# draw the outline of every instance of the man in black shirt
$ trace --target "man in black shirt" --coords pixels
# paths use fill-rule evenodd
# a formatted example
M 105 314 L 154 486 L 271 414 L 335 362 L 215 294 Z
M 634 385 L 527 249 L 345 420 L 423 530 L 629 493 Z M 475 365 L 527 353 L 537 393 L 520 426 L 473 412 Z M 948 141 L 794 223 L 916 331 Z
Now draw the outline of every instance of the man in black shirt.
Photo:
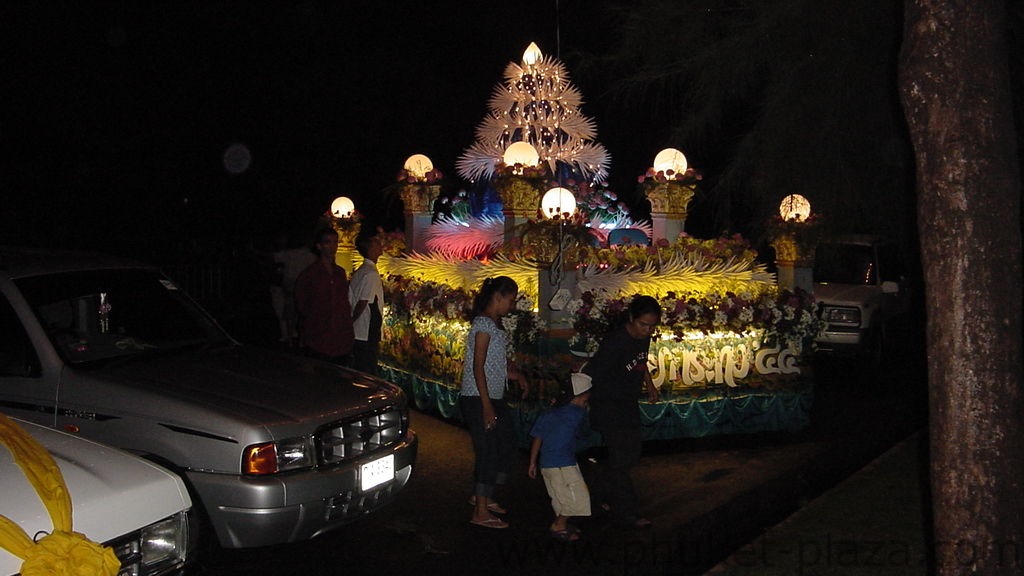
M 602 506 L 607 510 L 615 523 L 623 526 L 642 528 L 650 526 L 651 521 L 637 514 L 638 501 L 631 477 L 631 469 L 638 463 L 642 449 L 641 423 L 638 399 L 643 384 L 650 402 L 658 402 L 660 395 L 651 378 L 647 364 L 650 342 L 661 319 L 661 307 L 651 296 L 636 296 L 630 304 L 628 321 L 624 325 L 608 334 L 601 343 L 597 352 L 584 368 L 584 372 L 593 378 L 593 385 L 590 403 L 590 425 L 601 434 L 608 451 L 608 458 L 599 475 L 596 491 L 604 498 Z

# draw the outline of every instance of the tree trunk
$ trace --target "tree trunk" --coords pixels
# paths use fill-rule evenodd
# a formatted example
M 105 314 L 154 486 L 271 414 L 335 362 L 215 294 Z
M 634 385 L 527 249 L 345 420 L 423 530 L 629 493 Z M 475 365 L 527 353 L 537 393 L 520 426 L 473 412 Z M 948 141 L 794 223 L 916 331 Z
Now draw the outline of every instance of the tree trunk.
M 1003 0 L 907 0 L 904 43 L 901 56 L 900 89 L 917 161 L 918 219 L 926 292 L 932 490 L 935 574 L 1019 574 L 1024 565 L 1024 502 L 1021 485 L 1024 457 L 1021 451 L 1022 390 L 1021 195 L 1008 66 L 1005 6 Z

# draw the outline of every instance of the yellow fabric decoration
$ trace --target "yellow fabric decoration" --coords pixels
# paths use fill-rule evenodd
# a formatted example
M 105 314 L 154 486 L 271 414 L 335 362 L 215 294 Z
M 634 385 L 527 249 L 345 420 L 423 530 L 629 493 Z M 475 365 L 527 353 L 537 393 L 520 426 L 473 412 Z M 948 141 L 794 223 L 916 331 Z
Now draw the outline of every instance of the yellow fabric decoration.
M 72 524 L 71 501 L 59 468 L 47 450 L 11 419 L 0 413 L 0 440 L 12 453 L 16 462 L 38 494 L 48 512 L 56 530 L 70 530 Z
M 34 543 L 20 526 L 4 516 L 0 516 L 0 546 L 23 560 L 21 576 L 116 576 L 121 564 L 113 551 L 87 539 L 84 535 L 72 531 L 72 503 L 61 471 L 48 451 L 22 428 L 5 415 L 0 414 L 0 443 L 6 446 L 46 507 L 54 527 L 53 532 Z
M 89 540 L 82 534 L 74 532 L 55 531 L 39 540 L 23 563 L 21 569 L 21 576 L 75 576 L 116 575 L 122 565 L 112 550 Z

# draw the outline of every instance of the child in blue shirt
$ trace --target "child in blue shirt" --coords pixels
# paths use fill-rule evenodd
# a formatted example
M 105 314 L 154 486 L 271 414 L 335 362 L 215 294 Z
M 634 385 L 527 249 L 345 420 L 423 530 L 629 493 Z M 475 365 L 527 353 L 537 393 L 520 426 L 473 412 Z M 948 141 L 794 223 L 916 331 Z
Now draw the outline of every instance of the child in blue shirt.
M 552 537 L 561 541 L 575 541 L 580 538 L 578 528 L 568 523 L 568 518 L 572 516 L 591 516 L 591 504 L 589 491 L 580 471 L 576 458 L 577 434 L 586 415 L 591 385 L 589 376 L 575 372 L 572 376 L 572 399 L 540 414 L 531 431 L 532 440 L 530 452 L 530 463 L 528 473 L 531 478 L 536 478 L 538 464 L 554 509 L 555 519 L 549 528 Z

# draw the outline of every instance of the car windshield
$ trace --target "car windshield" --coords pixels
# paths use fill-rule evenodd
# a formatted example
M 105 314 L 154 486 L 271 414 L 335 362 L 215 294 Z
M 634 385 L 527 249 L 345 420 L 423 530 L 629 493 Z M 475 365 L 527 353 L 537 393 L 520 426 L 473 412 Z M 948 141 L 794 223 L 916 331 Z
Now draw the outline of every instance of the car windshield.
M 54 346 L 67 362 L 78 365 L 138 356 L 230 342 L 229 338 L 204 311 L 159 272 L 147 269 L 118 269 L 54 274 L 24 278 L 17 281 L 20 290 L 31 306 Z
M 876 284 L 876 270 L 871 246 L 856 244 L 834 244 L 824 243 L 818 245 L 815 258 L 813 274 L 815 282 L 844 284 L 871 285 Z

